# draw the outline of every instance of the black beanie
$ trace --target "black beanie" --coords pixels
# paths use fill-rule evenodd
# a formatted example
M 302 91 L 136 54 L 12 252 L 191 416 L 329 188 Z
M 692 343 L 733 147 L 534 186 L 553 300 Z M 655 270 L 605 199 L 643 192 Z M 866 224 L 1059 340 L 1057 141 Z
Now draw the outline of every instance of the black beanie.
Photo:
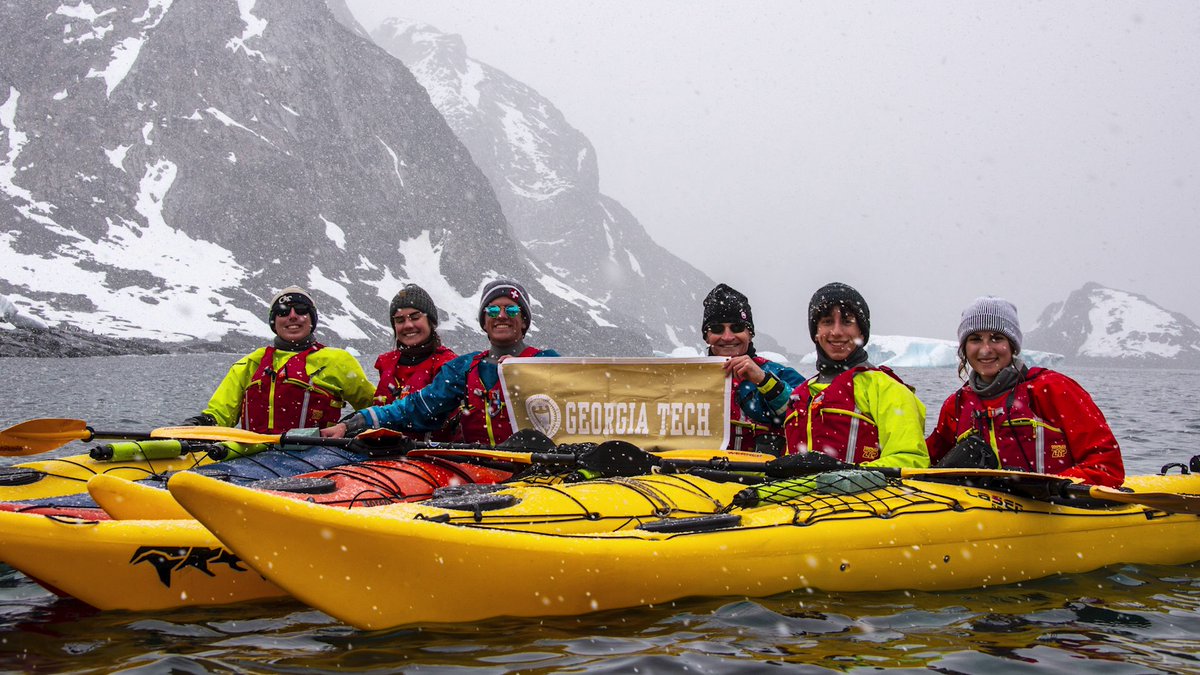
M 431 327 L 436 327 L 438 320 L 438 310 L 433 300 L 425 290 L 416 284 L 406 284 L 394 297 L 389 305 L 388 326 L 392 325 L 394 315 L 399 310 L 405 308 L 411 308 L 423 313 L 428 317 Z
M 268 324 L 272 331 L 275 332 L 274 319 L 276 308 L 281 305 L 297 302 L 306 302 L 311 308 L 310 314 L 312 323 L 312 327 L 315 332 L 318 322 L 318 316 L 316 306 L 308 292 L 301 288 L 296 286 L 290 286 L 278 292 L 273 299 L 268 311 Z
M 714 323 L 732 323 L 743 322 L 747 324 L 751 335 L 755 334 L 751 307 L 746 296 L 725 284 L 721 283 L 711 290 L 704 300 L 703 305 L 702 338 L 707 335 L 707 326 Z
M 816 340 L 817 326 L 820 318 L 825 315 L 835 306 L 841 306 L 843 313 L 853 314 L 863 335 L 864 344 L 869 341 L 870 331 L 870 311 L 868 305 L 859 292 L 850 286 L 839 282 L 833 282 L 822 287 L 815 292 L 810 301 L 808 315 L 810 336 L 815 344 Z
M 533 324 L 528 295 L 523 287 L 515 281 L 504 279 L 499 279 L 489 283 L 482 292 L 478 315 L 480 328 L 485 328 L 485 308 L 495 299 L 504 296 L 513 301 L 521 310 L 527 325 L 527 329 Z

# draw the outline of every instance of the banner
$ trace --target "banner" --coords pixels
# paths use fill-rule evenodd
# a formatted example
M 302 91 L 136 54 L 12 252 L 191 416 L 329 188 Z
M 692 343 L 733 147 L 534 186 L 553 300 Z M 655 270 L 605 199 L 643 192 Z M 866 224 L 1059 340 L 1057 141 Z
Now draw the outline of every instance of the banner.
M 722 449 L 728 444 L 731 382 L 721 366 L 727 359 L 712 357 L 674 358 L 509 358 L 500 363 L 500 378 L 508 403 L 508 414 L 514 429 L 538 429 L 559 444 L 624 440 L 648 450 L 691 449 Z

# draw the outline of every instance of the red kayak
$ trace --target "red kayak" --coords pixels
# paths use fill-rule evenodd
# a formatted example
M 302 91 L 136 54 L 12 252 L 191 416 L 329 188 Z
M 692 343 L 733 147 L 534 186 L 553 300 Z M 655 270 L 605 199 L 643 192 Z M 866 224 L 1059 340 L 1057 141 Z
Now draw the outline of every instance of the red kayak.
M 342 508 L 366 507 L 399 502 L 418 501 L 429 498 L 435 489 L 448 486 L 501 483 L 513 477 L 510 471 L 427 456 L 419 459 L 400 458 L 364 461 L 298 475 L 257 481 L 247 486 L 307 501 Z M 91 493 L 25 501 L 0 502 L 0 510 L 86 520 L 109 520 L 112 516 L 97 504 Z M 138 481 L 143 485 L 163 486 L 164 482 Z M 163 497 L 169 497 L 164 488 Z

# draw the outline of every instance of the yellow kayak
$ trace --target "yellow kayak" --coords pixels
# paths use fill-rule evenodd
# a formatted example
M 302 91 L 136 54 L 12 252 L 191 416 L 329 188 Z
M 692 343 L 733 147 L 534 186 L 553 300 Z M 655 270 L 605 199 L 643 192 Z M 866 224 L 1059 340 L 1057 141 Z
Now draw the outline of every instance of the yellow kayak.
M 77 598 L 99 609 L 144 611 L 230 603 L 285 596 L 285 592 L 255 572 L 196 520 L 89 520 L 0 512 L 0 559 L 58 594 Z M 666 513 L 689 514 L 710 512 L 721 504 L 694 487 L 703 480 L 670 477 L 652 477 L 645 480 L 631 480 L 630 500 L 622 519 L 655 518 Z M 161 490 L 106 477 L 95 477 L 93 487 L 127 498 L 142 495 L 143 491 L 168 494 Z M 543 494 L 551 499 L 543 504 L 558 509 L 577 508 L 572 500 L 559 490 L 547 489 Z M 582 522 L 579 518 L 565 517 L 560 526 L 569 530 Z M 246 488 L 249 493 L 273 494 L 283 501 L 300 501 L 292 497 Z M 729 486 L 721 495 L 729 497 L 738 488 Z M 343 507 L 320 506 L 332 510 L 347 510 Z M 161 494 L 151 499 L 161 504 Z M 376 510 L 378 506 L 351 510 Z M 586 484 L 600 488 L 600 482 Z
M 180 506 L 168 491 L 101 473 L 92 477 L 86 488 L 117 520 L 38 515 L 28 513 L 0 514 L 0 525 L 0 560 L 62 595 L 73 596 L 100 609 L 157 610 L 187 606 L 221 604 L 286 595 L 252 571 Z M 448 462 L 425 453 L 418 459 L 376 460 L 297 476 L 278 488 L 285 491 L 309 481 L 333 481 L 328 490 L 291 492 L 285 499 L 303 499 L 359 510 L 381 502 L 425 499 L 437 486 L 495 482 L 507 479 L 511 474 L 491 468 Z M 706 512 L 721 505 L 715 500 L 682 493 L 649 500 L 640 497 L 630 513 L 649 518 L 673 502 Z M 663 455 L 678 459 L 705 459 L 713 456 L 762 461 L 763 455 L 717 451 L 675 451 Z M 558 477 L 546 476 L 539 483 L 558 483 Z M 489 457 L 508 457 L 500 451 L 487 451 Z M 567 518 L 566 525 L 579 519 Z
M 87 454 L 26 462 L 7 467 L 0 468 L 0 502 L 22 501 L 83 493 L 87 491 L 87 482 L 93 475 L 104 474 L 129 480 L 138 480 L 150 476 L 188 469 L 213 463 L 206 453 L 196 452 L 169 459 L 115 461 L 95 460 Z
M 0 511 L 0 559 L 56 593 L 72 596 L 101 609 L 157 610 L 196 605 L 213 605 L 282 596 L 286 594 L 223 547 L 202 525 L 193 520 L 93 521 Z
M 93 477 L 85 487 L 96 503 L 112 517 L 118 519 L 169 519 L 192 518 L 190 514 L 178 504 L 167 490 L 117 477 L 104 475 Z M 406 458 L 420 461 L 435 458 L 455 460 L 474 458 L 490 459 L 502 462 L 514 461 L 516 466 L 529 463 L 529 453 L 476 449 L 437 449 L 418 449 L 407 454 Z M 656 457 L 667 460 L 706 461 L 716 459 L 740 462 L 764 462 L 770 460 L 772 456 L 754 452 L 723 450 L 680 449 L 654 453 Z M 475 482 L 501 482 L 509 478 L 494 476 L 485 481 L 475 475 Z M 329 499 L 315 499 L 327 504 Z M 353 464 L 345 468 L 352 472 Z
M 349 511 L 338 510 L 241 488 L 191 474 L 178 474 L 168 484 L 175 497 L 247 563 L 297 598 L 363 630 L 380 629 L 413 623 L 474 621 L 491 617 L 568 615 L 666 602 L 689 596 L 765 596 L 793 590 L 868 591 L 901 589 L 948 590 L 1010 583 L 1057 574 L 1082 572 L 1117 563 L 1180 564 L 1200 559 L 1200 518 L 1140 505 L 1101 501 L 1077 506 L 1015 496 L 1005 491 L 922 480 L 892 479 L 856 493 L 840 493 L 830 484 L 808 493 L 748 508 L 729 506 L 742 485 L 717 483 L 689 476 L 655 476 L 552 486 L 518 486 L 482 494 Z M 1178 475 L 1128 480 L 1134 489 L 1200 494 L 1200 475 Z

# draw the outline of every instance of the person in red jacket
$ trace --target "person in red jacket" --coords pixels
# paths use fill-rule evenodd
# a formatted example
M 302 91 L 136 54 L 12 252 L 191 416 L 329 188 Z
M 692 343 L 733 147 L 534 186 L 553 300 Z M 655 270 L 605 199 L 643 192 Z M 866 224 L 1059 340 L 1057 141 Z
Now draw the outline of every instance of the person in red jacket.
M 1022 335 L 1015 306 L 1002 298 L 988 296 L 975 299 L 962 313 L 958 331 L 960 374 L 967 373 L 965 385 L 945 400 L 936 425 L 926 442 L 934 465 L 960 443 L 978 434 L 997 455 L 1001 466 L 1006 469 L 1063 475 L 1091 484 L 1115 487 L 1123 482 L 1125 473 L 1119 445 L 1101 411 L 1082 387 L 1066 375 L 1044 368 L 1026 366 L 1020 358 Z
M 380 375 L 374 398 L 374 405 L 384 405 L 405 397 L 431 383 L 443 366 L 458 355 L 443 344 L 437 332 L 438 310 L 431 296 L 421 287 L 415 284 L 406 284 L 394 297 L 389 306 L 389 320 L 393 329 L 396 349 L 382 354 L 376 359 L 375 368 Z M 457 415 L 452 415 L 441 430 L 424 434 L 425 440 L 442 441 L 459 441 Z

